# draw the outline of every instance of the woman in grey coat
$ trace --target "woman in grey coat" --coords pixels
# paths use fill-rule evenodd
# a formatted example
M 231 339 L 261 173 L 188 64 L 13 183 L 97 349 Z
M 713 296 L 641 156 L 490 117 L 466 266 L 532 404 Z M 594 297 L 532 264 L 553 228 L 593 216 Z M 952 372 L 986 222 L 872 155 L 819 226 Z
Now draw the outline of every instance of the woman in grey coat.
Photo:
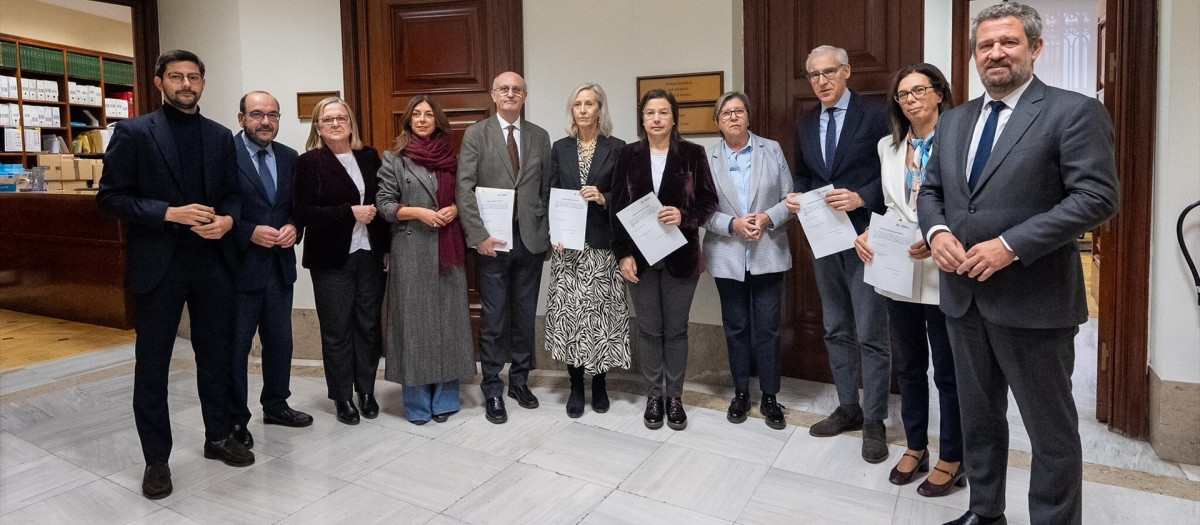
M 383 165 L 378 172 L 380 189 L 377 198 L 378 211 L 391 225 L 391 257 L 387 290 L 388 306 L 385 379 L 404 385 L 403 393 L 407 419 L 418 426 L 432 420 L 443 422 L 460 408 L 458 380 L 475 374 L 464 263 L 465 243 L 455 203 L 457 160 L 451 141 L 451 129 L 447 118 L 434 98 L 419 94 L 411 100 L 401 118 L 403 124 L 394 148 L 384 154 Z

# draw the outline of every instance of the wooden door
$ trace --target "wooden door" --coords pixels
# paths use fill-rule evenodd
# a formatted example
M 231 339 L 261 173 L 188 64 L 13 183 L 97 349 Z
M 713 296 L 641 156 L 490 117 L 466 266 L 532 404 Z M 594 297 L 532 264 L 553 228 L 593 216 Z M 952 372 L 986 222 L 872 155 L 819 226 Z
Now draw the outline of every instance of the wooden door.
M 889 76 L 902 66 L 923 60 L 923 0 L 745 0 L 745 88 L 755 110 L 752 114 L 751 128 L 757 133 L 778 141 L 794 168 L 793 140 L 795 123 L 799 115 L 820 103 L 805 76 L 805 61 L 810 50 L 820 45 L 829 44 L 847 49 L 852 70 L 848 88 L 856 93 L 873 97 L 886 97 Z M 825 382 L 833 382 L 824 341 L 820 298 L 813 277 L 812 255 L 798 225 L 793 221 L 789 228 L 794 267 L 786 277 L 783 337 L 783 375 Z

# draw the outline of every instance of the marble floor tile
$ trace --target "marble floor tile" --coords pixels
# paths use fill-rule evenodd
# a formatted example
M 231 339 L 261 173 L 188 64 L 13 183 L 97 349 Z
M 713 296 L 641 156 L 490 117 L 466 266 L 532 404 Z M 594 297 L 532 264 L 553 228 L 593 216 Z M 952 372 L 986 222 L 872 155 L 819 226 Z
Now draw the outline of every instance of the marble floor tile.
M 430 441 L 414 449 L 357 480 L 356 484 L 391 497 L 429 509 L 441 512 L 512 464 L 511 461 L 480 452 L 436 441 Z
M 160 506 L 138 494 L 133 493 L 105 479 L 98 479 L 89 483 L 33 504 L 11 513 L 5 514 L 2 519 L 7 523 L 60 525 L 69 523 L 73 525 L 104 525 L 114 523 L 125 523 L 148 515 L 158 510 Z
M 656 430 L 645 428 L 643 416 L 646 406 L 646 397 L 622 392 L 610 392 L 610 410 L 602 414 L 589 411 L 579 418 L 575 422 L 598 427 L 628 435 L 663 442 L 676 432 L 665 426 Z
M 229 478 L 244 472 L 245 468 L 230 467 L 220 461 L 204 458 L 202 448 L 204 437 L 202 433 L 180 425 L 173 425 L 172 431 L 175 444 L 169 462 L 172 475 L 173 493 L 157 502 L 162 505 L 168 506 L 214 484 L 218 484 Z M 106 477 L 129 491 L 140 494 L 145 465 L 140 462 Z M 274 459 L 270 456 L 256 453 L 256 465 L 261 465 Z
M 438 441 L 486 453 L 510 460 L 517 460 L 540 445 L 569 423 L 561 420 L 552 419 L 517 408 L 518 413 L 510 409 L 507 423 L 497 425 L 489 422 L 481 415 L 473 418 L 439 437 Z
M 353 427 L 337 422 L 334 416 L 318 413 L 316 404 L 292 404 L 291 408 L 311 414 L 314 420 L 311 426 L 296 428 L 279 425 L 265 425 L 261 416 L 253 417 L 247 425 L 247 428 L 255 439 L 254 451 L 278 457 L 291 453 L 300 448 L 345 432 L 350 432 Z
M 468 525 L 466 523 L 451 517 L 447 516 L 443 514 L 439 514 L 425 524 L 426 525 Z
M 353 428 L 318 440 L 281 457 L 281 459 L 348 481 L 354 481 L 422 444 L 428 441 L 428 439 L 376 425 L 368 424 L 361 424 Z
M 771 469 L 763 479 L 738 518 L 738 523 L 748 525 L 774 525 L 781 523 L 868 525 L 891 525 L 897 499 L 895 495 L 880 492 L 777 469 Z
M 132 343 L 108 349 L 91 352 L 53 361 L 31 365 L 26 368 L 52 380 L 56 380 L 129 362 L 134 361 L 134 345 Z
M 44 421 L 13 431 L 15 435 L 49 452 L 54 453 L 128 429 L 134 428 L 134 416 L 130 406 L 120 406 L 104 405 L 95 409 Z
M 1084 462 L 1105 465 L 1126 469 L 1179 478 L 1186 478 L 1185 474 L 1178 463 L 1166 462 L 1159 458 L 1150 443 L 1126 438 L 1117 435 L 1109 431 L 1106 424 L 1091 420 L 1080 420 L 1079 427 Z
M 608 487 L 615 488 L 662 445 L 658 442 L 630 436 L 588 425 L 570 424 L 540 446 L 524 456 L 520 461 L 557 473 Z
M 447 509 L 444 514 L 474 525 L 543 524 L 576 523 L 599 504 L 610 491 L 608 488 L 554 473 L 531 465 L 515 463 Z
M 107 476 L 126 469 L 132 466 L 142 464 L 144 461 L 137 429 L 132 426 L 123 430 L 100 436 L 75 444 L 57 452 L 57 456 L 100 476 Z
M 408 524 L 417 525 L 425 523 L 436 516 L 435 512 L 391 498 L 382 494 L 352 484 L 344 487 L 296 512 L 278 523 L 284 525 L 325 524 L 343 523 L 359 525 L 382 524 Z
M 0 512 L 9 513 L 99 479 L 96 475 L 55 456 L 48 455 L 0 471 L 0 508 Z
M 6 431 L 16 433 L 31 426 L 59 419 L 72 419 L 75 415 L 121 406 L 118 402 L 92 395 L 76 387 L 70 387 L 38 395 L 19 401 L 4 404 L 0 410 L 0 425 Z M 125 404 L 126 411 L 131 413 L 129 405 Z
M 7 395 L 53 382 L 53 380 L 27 368 L 21 368 L 0 373 L 0 395 Z M 0 428 L 4 423 L 0 419 Z
M 728 525 L 730 522 L 683 508 L 638 496 L 617 490 L 610 493 L 599 506 L 585 517 L 580 525 L 642 525 L 646 524 L 669 525 Z
M 1083 523 L 1133 524 L 1200 523 L 1200 501 L 1187 500 L 1090 482 L 1083 482 Z
M 0 471 L 6 470 L 26 462 L 46 456 L 48 453 L 34 445 L 8 432 L 0 432 Z
M 346 486 L 347 482 L 321 472 L 280 460 L 273 460 L 247 468 L 218 484 L 214 484 L 187 497 L 169 505 L 171 509 L 199 523 L 226 524 L 261 524 L 274 523 Z
M 126 525 L 197 525 L 196 522 L 167 508 L 158 508 L 160 509 L 139 519 L 129 523 Z
M 1200 482 L 1200 466 L 1195 465 L 1183 464 L 1179 464 L 1179 466 L 1184 473 L 1186 478 L 1191 481 L 1196 481 Z
M 895 462 L 905 450 L 904 446 L 889 445 L 890 454 L 888 459 L 878 464 L 871 464 L 864 461 L 861 456 L 862 438 L 857 436 L 843 435 L 825 438 L 811 437 L 806 429 L 801 428 L 794 432 L 772 466 L 776 468 L 893 495 L 897 494 L 898 488 L 888 482 L 888 475 Z
M 737 517 L 768 469 L 764 466 L 679 446 L 664 444 L 620 485 L 619 489 L 640 496 L 693 510 L 732 522 Z
M 752 417 L 740 424 L 733 424 L 728 421 L 724 412 L 700 408 L 688 408 L 688 427 L 684 431 L 676 432 L 666 441 L 670 444 L 678 445 L 767 466 L 773 463 L 795 429 L 792 425 L 781 430 L 775 430 L 766 426 L 762 419 Z
M 935 524 L 945 523 L 958 518 L 963 514 L 965 510 L 938 505 L 930 502 L 934 500 L 927 499 L 921 501 L 900 497 L 897 502 L 891 525 Z

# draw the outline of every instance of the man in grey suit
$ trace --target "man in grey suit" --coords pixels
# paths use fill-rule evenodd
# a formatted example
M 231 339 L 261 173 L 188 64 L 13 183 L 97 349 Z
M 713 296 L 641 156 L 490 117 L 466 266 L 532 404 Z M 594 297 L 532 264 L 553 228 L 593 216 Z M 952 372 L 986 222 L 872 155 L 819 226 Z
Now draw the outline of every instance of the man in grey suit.
M 504 366 L 506 349 L 511 357 L 508 394 L 524 408 L 536 408 L 539 402 L 527 385 L 528 373 L 534 366 L 534 335 L 536 306 L 545 251 L 549 248 L 547 213 L 551 168 L 550 141 L 546 130 L 520 118 L 527 91 L 524 79 L 514 72 L 504 72 L 494 79 L 491 95 L 497 109 L 496 115 L 473 124 L 465 132 L 459 158 L 457 204 L 467 242 L 477 253 L 478 287 L 482 304 L 480 336 L 482 378 L 481 387 L 486 398 L 486 419 L 500 425 L 508 420 L 502 396 L 504 384 L 498 375 Z M 475 191 L 479 187 L 515 190 L 513 221 L 513 245 L 509 246 L 489 232 L 481 219 Z
M 1082 459 L 1076 407 L 1071 392 L 1075 333 L 1088 316 L 1076 238 L 1111 217 L 1119 204 L 1119 189 L 1115 168 L 1112 124 L 1103 106 L 1094 99 L 1045 85 L 1033 75 L 1033 63 L 1043 49 L 1041 18 L 1033 8 L 1012 2 L 987 7 L 973 23 L 971 42 L 979 75 L 988 94 L 943 115 L 918 200 L 918 215 L 936 263 L 945 273 L 941 281 L 941 309 L 945 312 L 954 355 L 963 422 L 966 475 L 971 485 L 970 510 L 950 525 L 1005 523 L 1005 479 L 1008 447 L 1007 395 L 1011 387 L 1034 449 L 1028 505 L 1032 524 L 1079 524 L 1082 520 Z

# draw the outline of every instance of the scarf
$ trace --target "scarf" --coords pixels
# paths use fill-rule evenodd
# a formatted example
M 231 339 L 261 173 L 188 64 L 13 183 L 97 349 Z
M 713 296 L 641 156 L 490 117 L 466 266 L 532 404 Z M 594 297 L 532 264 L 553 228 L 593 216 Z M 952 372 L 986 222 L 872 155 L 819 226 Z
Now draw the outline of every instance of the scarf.
M 912 156 L 913 160 L 912 165 L 906 167 L 905 187 L 910 199 L 909 203 L 915 210 L 916 194 L 924 180 L 926 168 L 931 154 L 932 142 L 936 131 L 924 139 L 916 138 L 910 129 L 907 143 L 913 150 Z
M 448 137 L 433 139 L 424 139 L 413 136 L 405 150 L 405 155 L 414 162 L 435 174 L 438 182 L 437 205 L 439 209 L 455 204 L 457 185 L 456 177 L 457 167 L 457 159 Z M 446 275 L 452 268 L 464 266 L 465 257 L 465 241 L 460 221 L 456 218 L 438 230 L 439 270 Z

